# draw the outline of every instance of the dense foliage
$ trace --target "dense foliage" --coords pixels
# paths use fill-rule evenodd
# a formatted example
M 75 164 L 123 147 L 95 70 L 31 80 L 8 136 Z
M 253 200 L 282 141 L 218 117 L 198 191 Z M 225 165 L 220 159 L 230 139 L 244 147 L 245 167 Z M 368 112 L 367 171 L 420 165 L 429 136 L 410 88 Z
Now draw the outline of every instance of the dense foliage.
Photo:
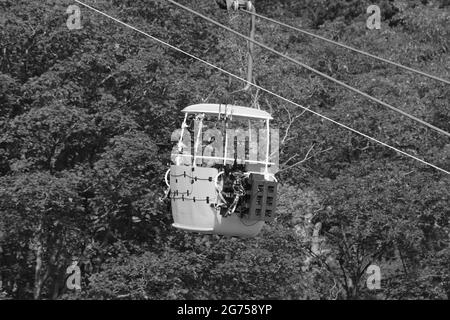
M 376 144 L 262 92 L 235 92 L 244 85 L 194 60 L 82 7 L 82 30 L 69 30 L 66 25 L 68 1 L 0 0 L 0 299 L 20 298 L 25 299 L 333 299 L 448 299 L 450 295 L 450 177 Z M 253 239 L 239 239 L 184 233 L 172 228 L 168 204 L 158 201 L 164 190 L 163 173 L 170 160 L 170 134 L 181 125 L 180 109 L 197 102 L 230 103 L 257 106 L 274 114 L 281 138 L 278 218 Z M 450 2 L 442 1 L 254 0 L 259 13 L 450 80 Z M 402 150 L 450 170 L 450 139 L 362 98 L 272 54 L 256 48 L 255 80 L 258 84 Z M 266 22 L 258 22 L 257 39 L 311 66 L 450 132 L 450 88 L 443 84 L 370 59 Z M 245 42 L 161 0 L 99 0 L 86 2 L 161 39 L 244 77 L 246 65 Z M 179 1 L 245 34 L 248 30 L 248 16 L 225 12 L 210 0 Z M 74 293 L 66 288 L 66 268 L 75 260 L 82 270 L 82 290 Z M 366 29 L 367 5 L 379 4 L 382 14 L 381 30 Z M 368 290 L 366 268 L 373 263 L 381 267 L 381 290 Z M 318 238 L 312 237 L 314 230 L 320 231 Z

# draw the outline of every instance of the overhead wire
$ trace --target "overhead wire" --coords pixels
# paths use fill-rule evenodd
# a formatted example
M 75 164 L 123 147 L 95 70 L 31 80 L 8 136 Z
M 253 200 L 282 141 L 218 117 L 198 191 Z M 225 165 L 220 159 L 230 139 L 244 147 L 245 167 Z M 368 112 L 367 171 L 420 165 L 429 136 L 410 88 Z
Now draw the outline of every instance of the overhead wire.
M 450 133 L 400 109 L 393 106 L 360 90 L 353 87 L 324 73 L 317 70 L 295 59 L 272 48 L 266 45 L 236 31 L 216 21 L 215 20 L 200 13 L 173 0 L 165 0 L 197 16 L 230 32 L 259 46 L 264 49 L 273 53 L 298 65 L 335 83 L 368 99 L 399 113 L 415 121 L 448 137 L 450 137 Z
M 265 16 L 260 14 L 243 9 L 239 10 L 248 14 L 253 15 L 259 18 L 287 28 L 307 35 L 324 41 L 341 47 L 349 50 L 372 58 L 383 62 L 397 67 L 429 78 L 446 84 L 450 86 L 450 80 L 445 79 L 410 67 L 401 64 L 378 56 L 336 41 L 332 40 L 296 27 Z
M 301 105 L 290 100 L 280 95 L 240 77 L 207 61 L 202 59 L 179 48 L 155 37 L 137 28 L 114 17 L 78 0 L 73 0 L 76 2 L 91 10 L 131 29 L 150 38 L 155 41 L 196 60 L 232 77 L 243 82 L 248 83 L 254 87 L 278 98 L 286 102 L 305 110 L 326 120 L 375 142 L 393 150 L 405 156 L 415 160 L 442 172 L 450 175 L 450 172 L 436 165 L 430 163 L 426 161 L 385 143 L 379 140 L 350 127 Z

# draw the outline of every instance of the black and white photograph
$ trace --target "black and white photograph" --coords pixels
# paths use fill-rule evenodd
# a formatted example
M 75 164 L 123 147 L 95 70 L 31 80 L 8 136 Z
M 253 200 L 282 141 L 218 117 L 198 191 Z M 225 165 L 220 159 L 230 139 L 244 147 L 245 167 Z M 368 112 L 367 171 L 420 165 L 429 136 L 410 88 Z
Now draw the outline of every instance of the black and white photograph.
M 304 301 L 393 300 L 450 300 L 450 0 L 0 0 L 0 300 L 0 304 L 19 300 L 146 301 L 147 306 L 166 301 L 157 318 L 193 319 L 250 317 L 257 319 L 280 318 L 284 302 L 297 309 Z

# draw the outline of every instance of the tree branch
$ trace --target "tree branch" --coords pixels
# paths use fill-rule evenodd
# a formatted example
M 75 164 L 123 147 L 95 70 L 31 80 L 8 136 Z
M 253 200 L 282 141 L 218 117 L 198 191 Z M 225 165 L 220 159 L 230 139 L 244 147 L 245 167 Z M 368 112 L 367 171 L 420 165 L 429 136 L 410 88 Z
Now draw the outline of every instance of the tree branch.
M 328 148 L 329 149 L 322 150 L 315 154 L 310 156 L 310 154 L 312 151 L 315 145 L 314 143 L 309 149 L 307 153 L 303 159 L 285 168 L 284 168 L 277 172 L 280 173 L 287 170 L 288 170 L 303 163 L 320 154 L 328 151 L 332 149 L 332 147 Z

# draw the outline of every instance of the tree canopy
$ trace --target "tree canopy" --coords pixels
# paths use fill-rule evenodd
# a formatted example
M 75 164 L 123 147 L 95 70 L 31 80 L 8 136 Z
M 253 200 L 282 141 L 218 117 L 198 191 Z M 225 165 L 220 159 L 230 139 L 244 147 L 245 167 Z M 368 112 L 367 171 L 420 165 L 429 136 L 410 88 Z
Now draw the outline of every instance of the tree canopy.
M 68 30 L 66 9 L 72 1 L 50 1 L 1 0 L 0 11 L 0 299 L 434 299 L 450 299 L 450 177 L 254 88 L 247 92 L 237 92 L 244 84 L 81 6 L 81 29 Z M 254 239 L 239 239 L 180 232 L 171 227 L 171 214 L 167 204 L 158 200 L 164 193 L 164 173 L 170 160 L 170 134 L 181 125 L 183 107 L 203 102 L 256 106 L 271 113 L 280 132 L 280 164 L 277 218 Z M 450 4 L 447 0 L 435 1 L 254 0 L 258 13 L 446 79 L 450 79 Z M 256 46 L 254 76 L 257 84 L 377 139 L 450 171 L 450 140 L 445 137 Z M 450 86 L 379 62 L 285 28 L 258 20 L 257 40 L 430 123 L 450 133 Z M 162 0 L 99 0 L 85 2 L 154 36 L 240 76 L 246 78 L 246 42 Z M 248 15 L 220 10 L 215 1 L 179 1 L 246 35 L 249 30 Z M 66 269 L 75 259 L 83 272 L 80 293 L 66 289 Z M 366 28 L 367 8 L 371 3 L 381 7 L 382 19 L 379 31 Z M 381 289 L 371 290 L 366 286 L 367 266 L 378 265 L 382 274 Z

